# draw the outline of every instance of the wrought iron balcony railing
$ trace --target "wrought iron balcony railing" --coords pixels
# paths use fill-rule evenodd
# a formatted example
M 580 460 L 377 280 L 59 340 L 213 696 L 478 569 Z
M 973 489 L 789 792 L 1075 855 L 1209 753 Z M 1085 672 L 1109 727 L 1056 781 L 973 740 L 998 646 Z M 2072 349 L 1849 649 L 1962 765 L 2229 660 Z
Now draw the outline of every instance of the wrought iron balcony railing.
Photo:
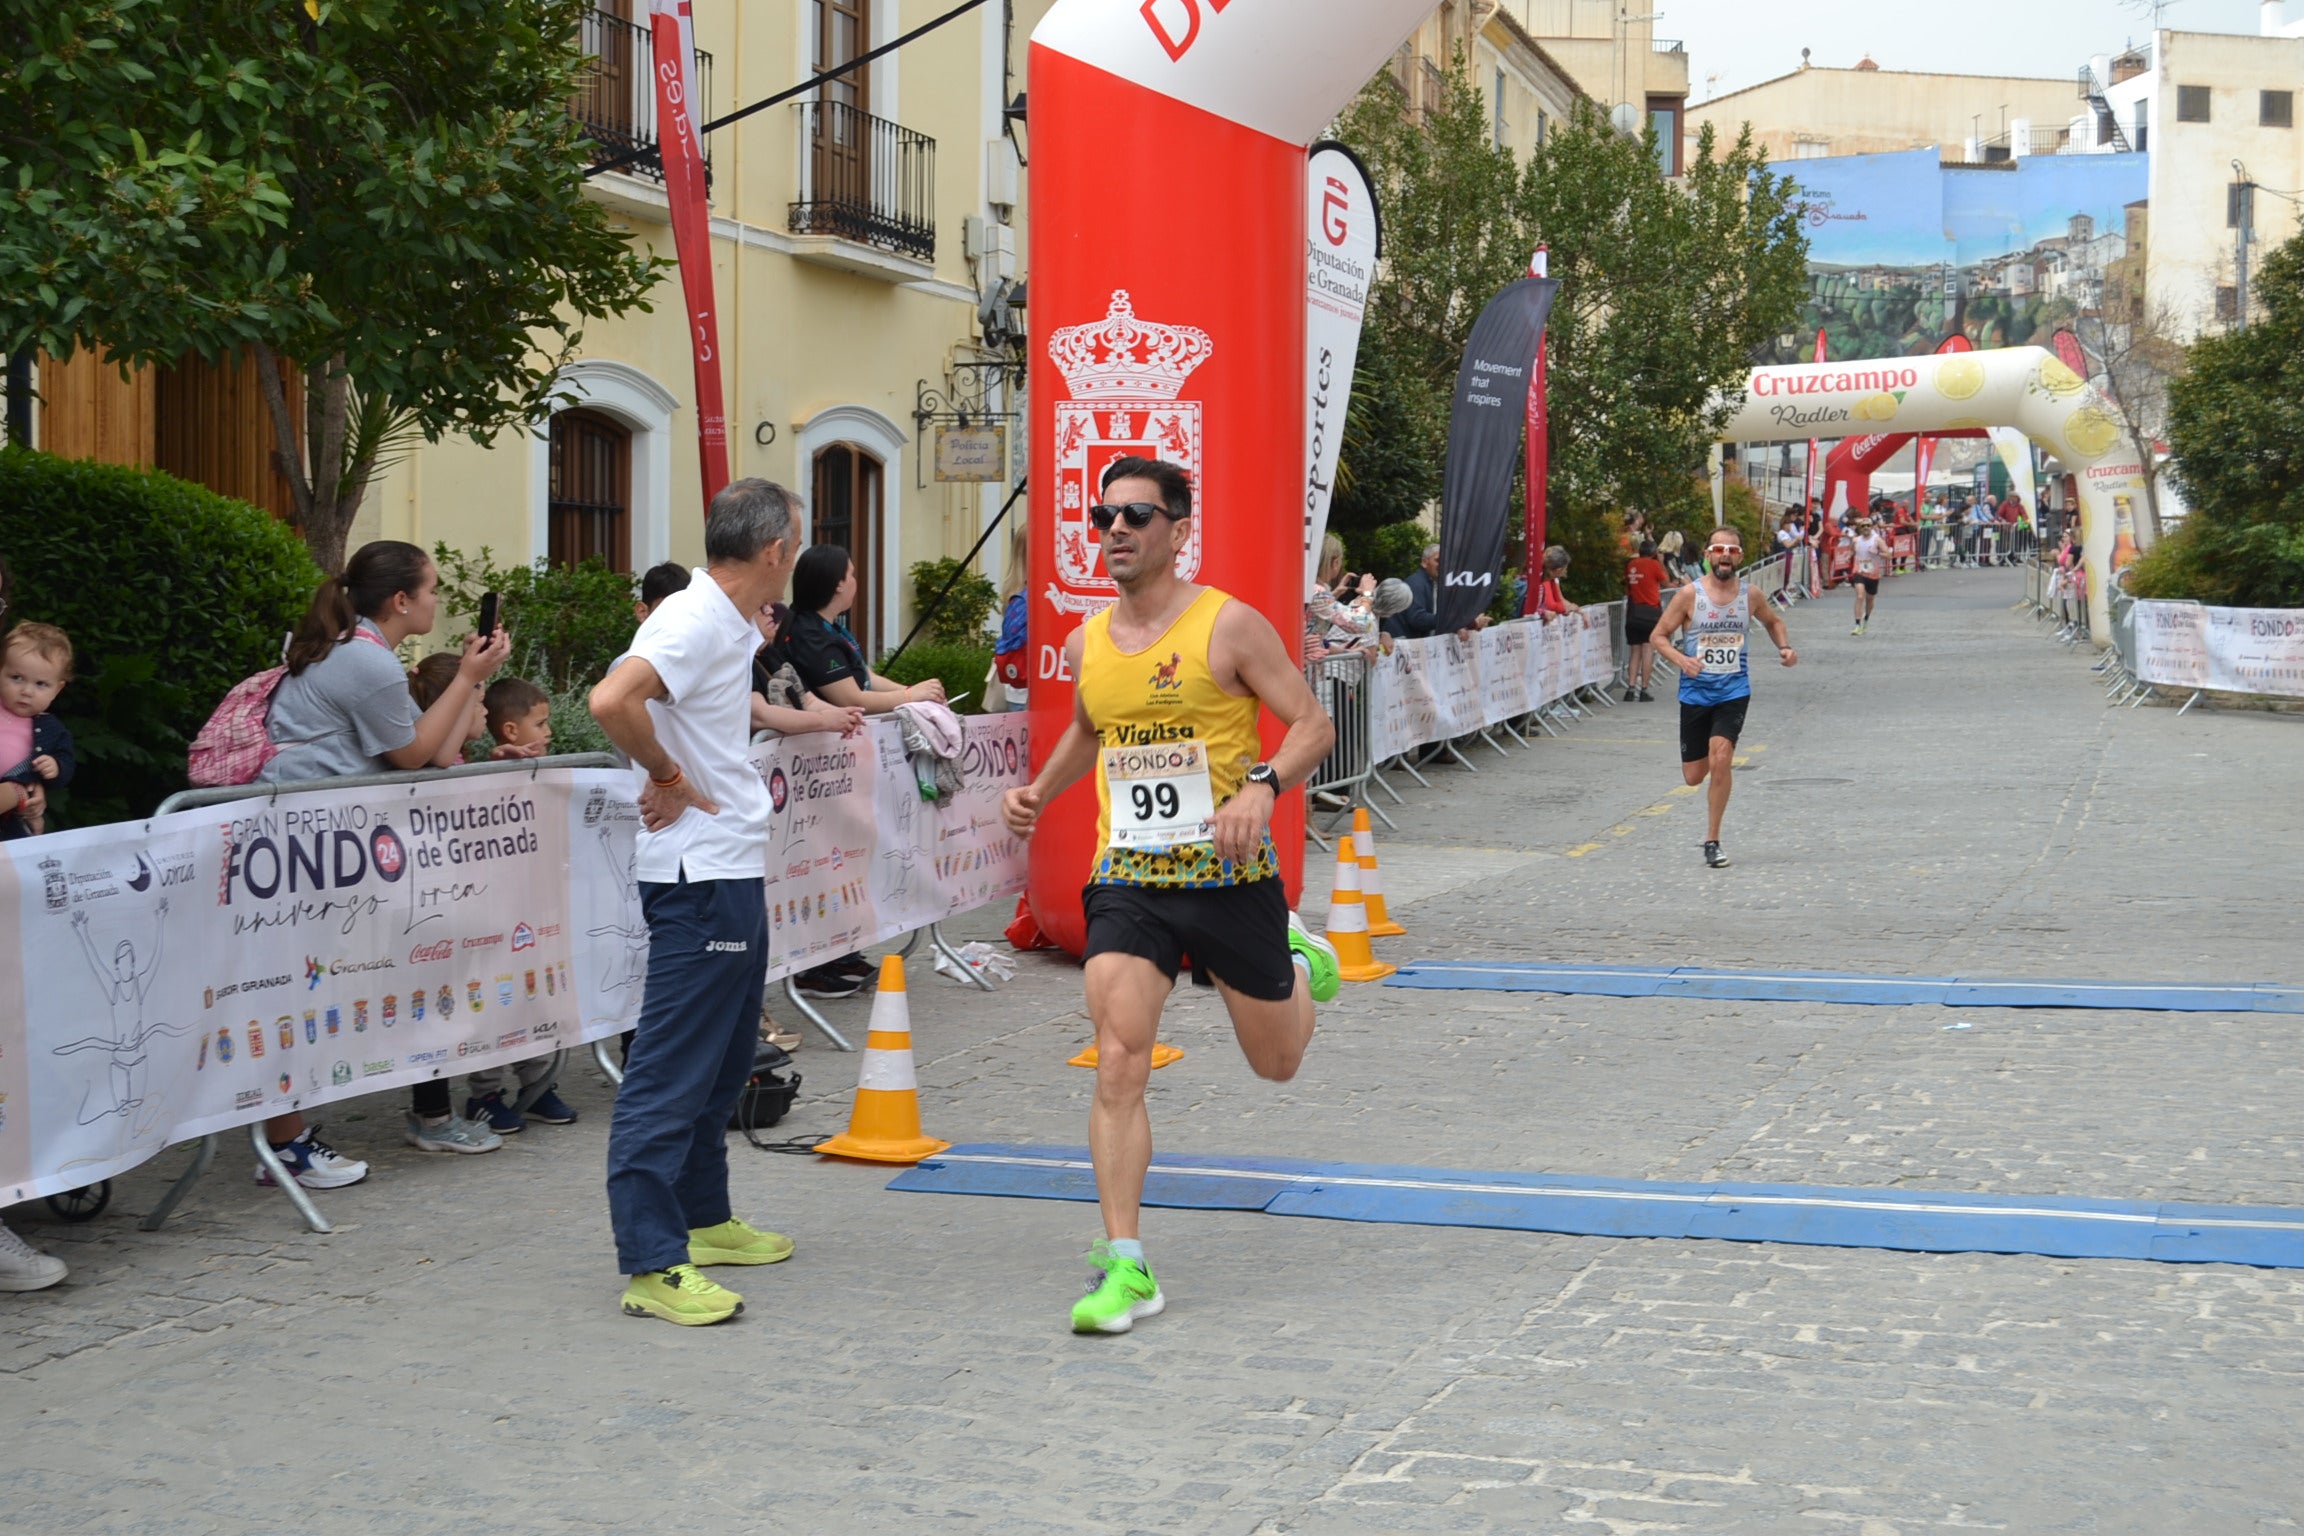
M 589 62 L 582 82 L 569 108 L 591 141 L 593 163 L 620 159 L 636 151 L 642 156 L 617 168 L 661 182 L 663 175 L 657 124 L 657 100 L 652 72 L 653 48 L 650 28 L 597 10 L 586 13 L 581 25 L 580 44 Z M 699 49 L 696 59 L 698 101 L 693 105 L 698 123 L 710 119 L 712 56 Z M 704 140 L 704 157 L 708 178 L 711 164 L 710 138 Z
M 834 236 L 928 262 L 935 254 L 934 139 L 840 102 L 797 102 L 800 171 L 798 193 L 790 205 L 789 222 L 793 234 Z

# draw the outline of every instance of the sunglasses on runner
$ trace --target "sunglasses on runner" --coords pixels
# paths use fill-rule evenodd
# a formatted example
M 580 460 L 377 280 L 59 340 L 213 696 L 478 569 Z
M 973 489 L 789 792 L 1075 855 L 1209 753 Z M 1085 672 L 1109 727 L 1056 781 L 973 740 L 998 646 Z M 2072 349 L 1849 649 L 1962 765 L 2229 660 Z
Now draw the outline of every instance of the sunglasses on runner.
M 1175 515 L 1164 506 L 1158 504 L 1138 502 L 1123 505 L 1095 504 L 1088 509 L 1089 519 L 1099 531 L 1109 531 L 1117 521 L 1124 520 L 1129 528 L 1140 530 L 1148 527 L 1156 514 L 1175 520 Z
M 1741 551 L 1737 546 L 1713 545 L 1707 547 L 1706 554 L 1711 555 L 1728 555 L 1733 556 L 1740 555 Z

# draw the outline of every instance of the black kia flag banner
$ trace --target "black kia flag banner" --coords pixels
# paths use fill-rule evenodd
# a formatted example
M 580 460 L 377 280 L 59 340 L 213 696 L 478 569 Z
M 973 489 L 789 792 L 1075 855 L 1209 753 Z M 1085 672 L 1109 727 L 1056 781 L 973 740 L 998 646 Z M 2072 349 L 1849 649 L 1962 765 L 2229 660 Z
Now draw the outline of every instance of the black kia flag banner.
M 1440 532 L 1440 590 L 1436 595 L 1439 632 L 1467 628 L 1493 601 L 1508 532 L 1510 482 L 1519 461 L 1532 369 L 1558 282 L 1526 277 L 1503 289 L 1485 308 L 1472 330 L 1456 382 L 1446 457 Z

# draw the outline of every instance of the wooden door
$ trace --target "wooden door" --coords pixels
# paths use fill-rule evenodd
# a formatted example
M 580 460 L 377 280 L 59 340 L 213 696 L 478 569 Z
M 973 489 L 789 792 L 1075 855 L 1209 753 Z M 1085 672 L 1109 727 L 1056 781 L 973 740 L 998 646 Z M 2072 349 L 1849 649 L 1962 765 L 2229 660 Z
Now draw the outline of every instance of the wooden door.
M 870 189 L 869 72 L 868 65 L 826 83 L 820 88 L 811 146 L 814 200 L 856 207 L 868 206 Z M 869 51 L 869 0 L 811 0 L 816 9 L 815 73 L 836 67 Z
M 883 466 L 877 458 L 853 444 L 839 443 L 820 451 L 815 458 L 812 543 L 837 545 L 847 550 L 856 564 L 857 594 L 847 622 L 868 658 L 877 657 L 879 645 L 888 638 L 880 633 L 877 599 L 881 587 Z

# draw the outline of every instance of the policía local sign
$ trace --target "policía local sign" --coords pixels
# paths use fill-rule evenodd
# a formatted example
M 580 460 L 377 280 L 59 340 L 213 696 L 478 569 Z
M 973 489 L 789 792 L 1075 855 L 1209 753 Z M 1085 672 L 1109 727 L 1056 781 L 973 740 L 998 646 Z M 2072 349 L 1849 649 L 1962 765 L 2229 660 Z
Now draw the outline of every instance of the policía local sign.
M 939 482 L 994 482 L 1006 479 L 1008 464 L 1007 428 L 995 425 L 982 427 L 939 426 L 934 441 L 935 477 Z

